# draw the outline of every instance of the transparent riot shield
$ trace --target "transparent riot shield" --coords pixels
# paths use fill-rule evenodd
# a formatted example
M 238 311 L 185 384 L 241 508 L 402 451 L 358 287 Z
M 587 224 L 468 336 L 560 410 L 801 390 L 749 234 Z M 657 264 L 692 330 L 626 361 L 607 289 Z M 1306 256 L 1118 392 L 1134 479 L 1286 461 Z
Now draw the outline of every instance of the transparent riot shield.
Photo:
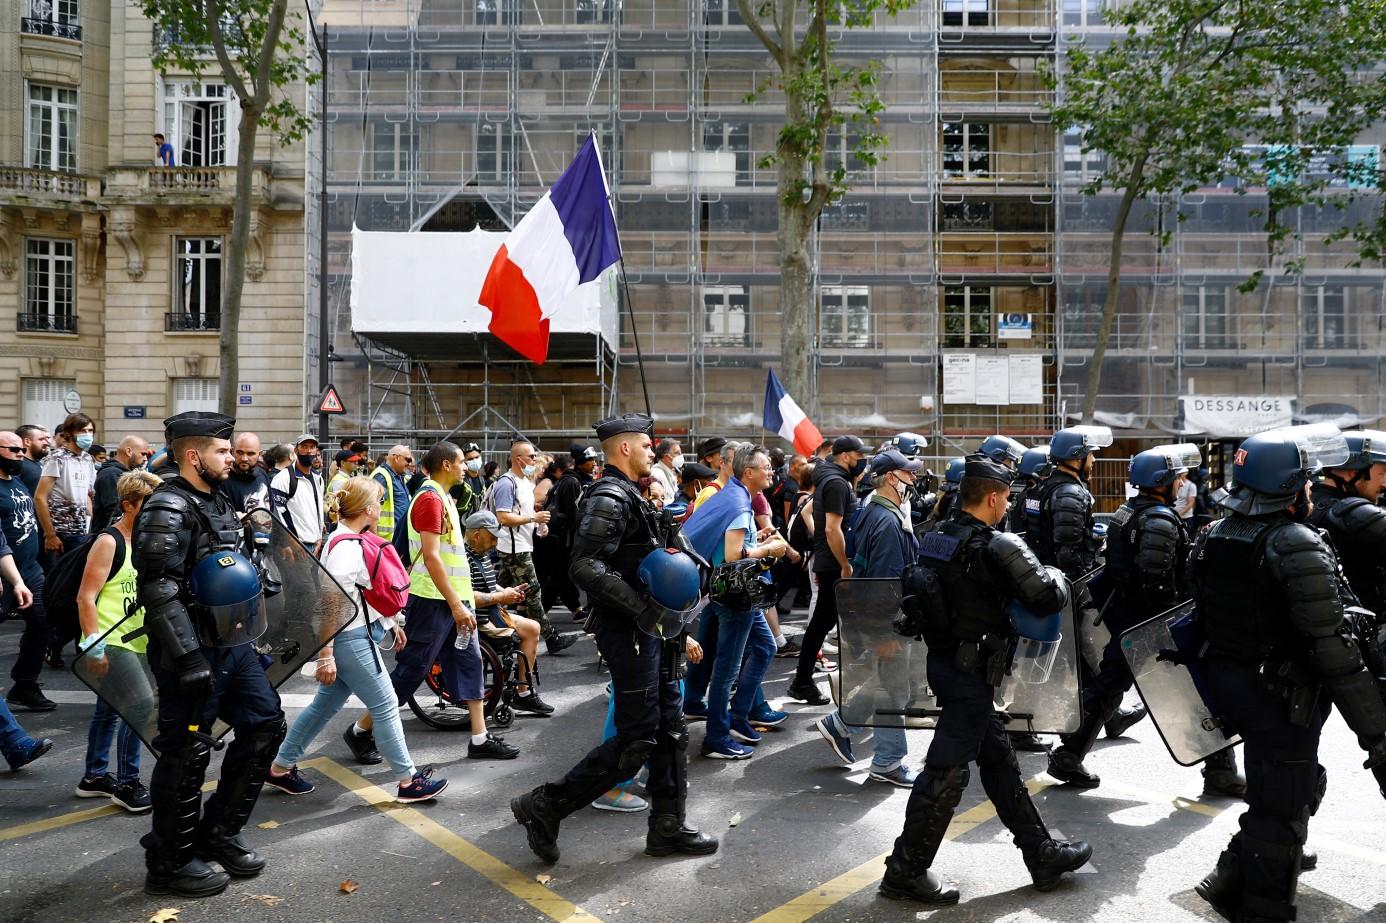
M 336 582 L 306 548 L 276 521 L 257 528 L 257 547 L 254 559 L 264 575 L 267 630 L 253 642 L 271 685 L 279 687 L 317 655 L 318 651 L 357 616 L 354 598 Z M 151 749 L 157 730 L 158 695 L 157 684 L 146 653 L 142 611 L 137 609 L 105 634 L 99 642 L 80 654 L 73 662 L 74 673 L 125 720 Z M 210 732 L 215 739 L 224 736 L 230 727 L 218 720 Z M 98 658 L 92 655 L 104 645 L 104 656 Z
M 924 642 L 901 636 L 894 630 L 893 621 L 900 612 L 901 586 L 898 579 L 850 578 L 838 581 L 835 587 L 839 617 L 838 668 L 834 690 L 844 723 L 857 726 L 884 727 L 932 727 L 938 710 L 926 680 L 926 646 Z
M 1194 603 L 1190 601 L 1126 631 L 1121 637 L 1121 648 L 1135 680 L 1136 687 L 1162 739 L 1174 760 L 1188 767 L 1240 742 L 1240 737 L 1227 733 L 1209 703 L 1202 665 L 1193 658 L 1202 642 L 1196 628 Z
M 1070 592 L 1056 649 L 1046 655 L 1052 658 L 1044 683 L 1025 682 L 1027 672 L 1015 660 L 996 693 L 995 704 L 1004 717 L 1007 728 L 1013 730 L 1026 730 L 1037 733 L 1069 733 L 1077 730 L 1081 721 L 1081 693 L 1079 681 L 1079 667 L 1080 653 L 1077 640 L 1074 593 Z M 1015 652 L 1022 656 L 1026 653 L 1022 650 Z
M 1099 670 L 1104 651 L 1111 640 L 1111 633 L 1105 623 L 1105 616 L 1110 606 L 1115 604 L 1116 595 L 1105 574 L 1105 564 L 1073 582 L 1077 598 L 1074 602 L 1074 609 L 1080 652 L 1087 667 L 1094 673 Z

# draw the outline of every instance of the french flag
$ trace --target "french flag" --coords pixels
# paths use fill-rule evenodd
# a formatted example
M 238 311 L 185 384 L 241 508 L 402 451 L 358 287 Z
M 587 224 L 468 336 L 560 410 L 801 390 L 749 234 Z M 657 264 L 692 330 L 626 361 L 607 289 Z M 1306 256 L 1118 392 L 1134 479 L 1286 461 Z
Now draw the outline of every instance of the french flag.
M 576 157 L 543 198 L 514 227 L 494 257 L 477 301 L 491 311 L 490 333 L 532 361 L 541 365 L 547 358 L 550 318 L 580 284 L 595 280 L 604 269 L 621 259 L 617 229 L 595 136 L 589 135 Z
M 768 370 L 763 421 L 763 428 L 775 432 L 783 438 L 792 442 L 797 453 L 810 458 L 822 441 L 821 433 L 790 396 L 786 392 L 773 370 Z

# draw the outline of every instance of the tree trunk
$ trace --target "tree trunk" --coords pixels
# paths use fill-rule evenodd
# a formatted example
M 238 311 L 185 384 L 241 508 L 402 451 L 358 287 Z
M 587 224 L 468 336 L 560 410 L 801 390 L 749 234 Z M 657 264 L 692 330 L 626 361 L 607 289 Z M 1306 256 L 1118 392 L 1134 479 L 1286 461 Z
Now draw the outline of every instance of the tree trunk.
M 811 417 L 817 414 L 818 396 L 813 388 L 810 367 L 810 353 L 815 325 L 814 276 L 803 202 L 787 202 L 785 197 L 803 175 L 803 160 L 790 156 L 782 156 L 779 165 L 778 187 L 780 195 L 778 229 L 781 274 L 780 289 L 782 358 L 780 376 L 787 392 Z
M 225 254 L 223 291 L 219 345 L 219 404 L 221 412 L 232 416 L 236 415 L 239 378 L 239 329 L 251 211 L 254 206 L 252 201 L 255 146 L 261 112 L 243 107 L 238 131 L 239 145 L 236 167 L 232 227 Z
M 1084 401 L 1082 417 L 1083 422 L 1091 424 L 1094 420 L 1095 407 L 1100 387 L 1102 368 L 1118 305 L 1122 255 L 1124 243 L 1124 232 L 1142 180 L 1146 159 L 1143 154 L 1133 165 L 1113 226 L 1111 241 L 1108 276 L 1108 287 L 1101 321 L 1093 351 Z M 1067 420 L 1059 420 L 1059 427 L 1067 426 Z

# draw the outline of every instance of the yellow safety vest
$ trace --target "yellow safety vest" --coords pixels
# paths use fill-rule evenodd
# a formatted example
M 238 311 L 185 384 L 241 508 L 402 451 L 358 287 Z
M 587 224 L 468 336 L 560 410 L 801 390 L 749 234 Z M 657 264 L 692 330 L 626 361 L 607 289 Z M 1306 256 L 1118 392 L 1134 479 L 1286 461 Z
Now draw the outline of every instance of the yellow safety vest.
M 384 494 L 381 500 L 381 514 L 374 530 L 376 535 L 388 541 L 393 540 L 396 525 L 395 506 L 393 487 L 393 475 L 390 469 L 384 466 L 378 466 L 369 476 L 380 484 L 383 478 Z
M 461 600 L 470 607 L 474 606 L 469 564 L 465 552 L 464 537 L 455 503 L 443 487 L 431 478 L 425 480 L 411 501 L 408 525 L 408 537 L 411 563 L 410 580 L 410 592 L 412 596 L 441 600 L 446 597 L 435 585 L 423 560 L 422 537 L 412 522 L 412 507 L 426 491 L 434 491 L 441 499 L 444 506 L 444 534 L 440 536 L 440 557 L 449 582 Z
M 147 646 L 147 637 L 142 635 L 126 643 L 121 638 L 143 625 L 143 609 L 136 610 L 126 622 L 127 605 L 135 600 L 137 589 L 137 572 L 132 560 L 131 549 L 127 545 L 125 557 L 121 567 L 112 578 L 105 583 L 96 600 L 98 623 L 97 634 L 106 635 L 116 624 L 121 624 L 121 629 L 106 636 L 107 646 L 124 648 L 143 654 Z

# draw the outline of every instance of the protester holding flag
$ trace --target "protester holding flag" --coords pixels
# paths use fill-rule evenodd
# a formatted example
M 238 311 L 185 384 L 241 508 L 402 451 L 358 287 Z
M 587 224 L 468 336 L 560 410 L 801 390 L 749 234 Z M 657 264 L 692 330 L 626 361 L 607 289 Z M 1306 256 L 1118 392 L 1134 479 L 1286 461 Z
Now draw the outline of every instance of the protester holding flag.
M 767 379 L 763 417 L 764 428 L 793 443 L 797 453 L 811 457 L 823 440 L 822 434 L 791 397 L 787 394 L 773 370 L 767 370 Z

